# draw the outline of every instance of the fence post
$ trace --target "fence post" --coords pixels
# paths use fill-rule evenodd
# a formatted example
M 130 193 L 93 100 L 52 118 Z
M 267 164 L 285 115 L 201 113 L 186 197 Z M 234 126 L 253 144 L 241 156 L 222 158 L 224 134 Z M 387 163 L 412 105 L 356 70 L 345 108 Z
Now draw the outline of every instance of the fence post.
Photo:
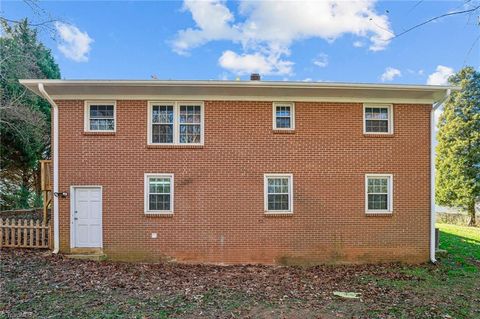
M 34 224 L 33 220 L 30 220 L 29 233 L 30 233 L 29 240 L 29 246 L 32 247 L 34 246 L 34 240 L 33 242 L 34 234 Z
M 0 247 L 4 246 L 3 245 L 3 220 L 4 219 L 0 218 Z
M 14 219 L 13 219 L 9 222 L 11 222 L 11 245 L 15 245 L 16 243 L 16 223 Z
M 23 221 L 23 243 L 26 248 L 28 245 L 28 222 L 25 218 Z
M 8 217 L 5 222 L 5 246 L 8 246 L 10 241 L 9 234 L 10 236 L 10 233 L 8 229 L 9 221 Z
M 40 229 L 39 229 L 40 227 L 39 220 L 36 220 L 35 227 L 35 233 L 36 241 L 35 239 L 36 246 L 39 246 L 40 242 Z

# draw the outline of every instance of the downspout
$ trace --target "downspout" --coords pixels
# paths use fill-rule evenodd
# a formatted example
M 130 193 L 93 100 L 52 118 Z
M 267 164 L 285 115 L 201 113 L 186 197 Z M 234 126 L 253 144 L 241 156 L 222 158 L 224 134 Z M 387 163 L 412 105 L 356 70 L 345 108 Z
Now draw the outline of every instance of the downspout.
M 430 122 L 430 171 L 431 169 L 430 176 L 431 177 L 430 186 L 431 191 L 430 198 L 430 206 L 431 210 L 430 223 L 430 260 L 432 263 L 436 263 L 436 238 L 435 225 L 436 221 L 435 200 L 435 175 L 436 177 L 435 163 L 436 153 L 434 144 L 436 136 L 435 127 L 436 129 L 435 116 L 435 112 L 451 94 L 451 89 L 447 89 L 447 91 L 443 99 L 433 104 L 431 111 Z
M 59 216 L 58 197 L 54 195 L 58 193 L 58 136 L 58 106 L 46 91 L 44 87 L 43 83 L 39 83 L 38 86 L 39 91 L 46 100 L 51 104 L 53 112 L 53 177 L 53 211 L 54 233 L 54 248 L 53 253 L 56 254 L 59 252 Z

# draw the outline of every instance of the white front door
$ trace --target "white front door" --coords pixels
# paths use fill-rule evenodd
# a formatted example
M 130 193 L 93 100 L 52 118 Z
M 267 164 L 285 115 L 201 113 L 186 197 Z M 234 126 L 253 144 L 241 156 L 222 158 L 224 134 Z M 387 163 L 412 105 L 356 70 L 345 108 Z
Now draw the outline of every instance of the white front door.
M 72 237 L 73 243 L 72 247 L 102 248 L 102 192 L 100 187 L 75 187 L 73 190 L 74 199 L 72 217 Z

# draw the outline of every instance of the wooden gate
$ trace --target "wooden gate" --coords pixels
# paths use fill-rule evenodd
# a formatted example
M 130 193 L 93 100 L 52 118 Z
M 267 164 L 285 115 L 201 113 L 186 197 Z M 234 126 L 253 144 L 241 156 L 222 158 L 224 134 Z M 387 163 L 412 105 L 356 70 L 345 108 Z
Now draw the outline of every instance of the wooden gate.
M 50 225 L 44 221 L 40 222 L 39 220 L 34 221 L 33 219 L 8 219 L 4 220 L 0 218 L 0 247 L 30 248 L 49 248 L 51 233 Z

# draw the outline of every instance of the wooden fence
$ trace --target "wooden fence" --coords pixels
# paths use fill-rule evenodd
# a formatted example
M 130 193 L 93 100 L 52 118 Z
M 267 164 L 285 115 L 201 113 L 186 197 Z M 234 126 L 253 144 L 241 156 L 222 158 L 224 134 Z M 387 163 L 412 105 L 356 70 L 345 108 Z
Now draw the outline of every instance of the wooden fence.
M 25 219 L 8 219 L 4 220 L 0 218 L 0 247 L 30 248 L 49 248 L 51 233 L 50 225 L 44 221 L 40 222 L 39 220 Z

